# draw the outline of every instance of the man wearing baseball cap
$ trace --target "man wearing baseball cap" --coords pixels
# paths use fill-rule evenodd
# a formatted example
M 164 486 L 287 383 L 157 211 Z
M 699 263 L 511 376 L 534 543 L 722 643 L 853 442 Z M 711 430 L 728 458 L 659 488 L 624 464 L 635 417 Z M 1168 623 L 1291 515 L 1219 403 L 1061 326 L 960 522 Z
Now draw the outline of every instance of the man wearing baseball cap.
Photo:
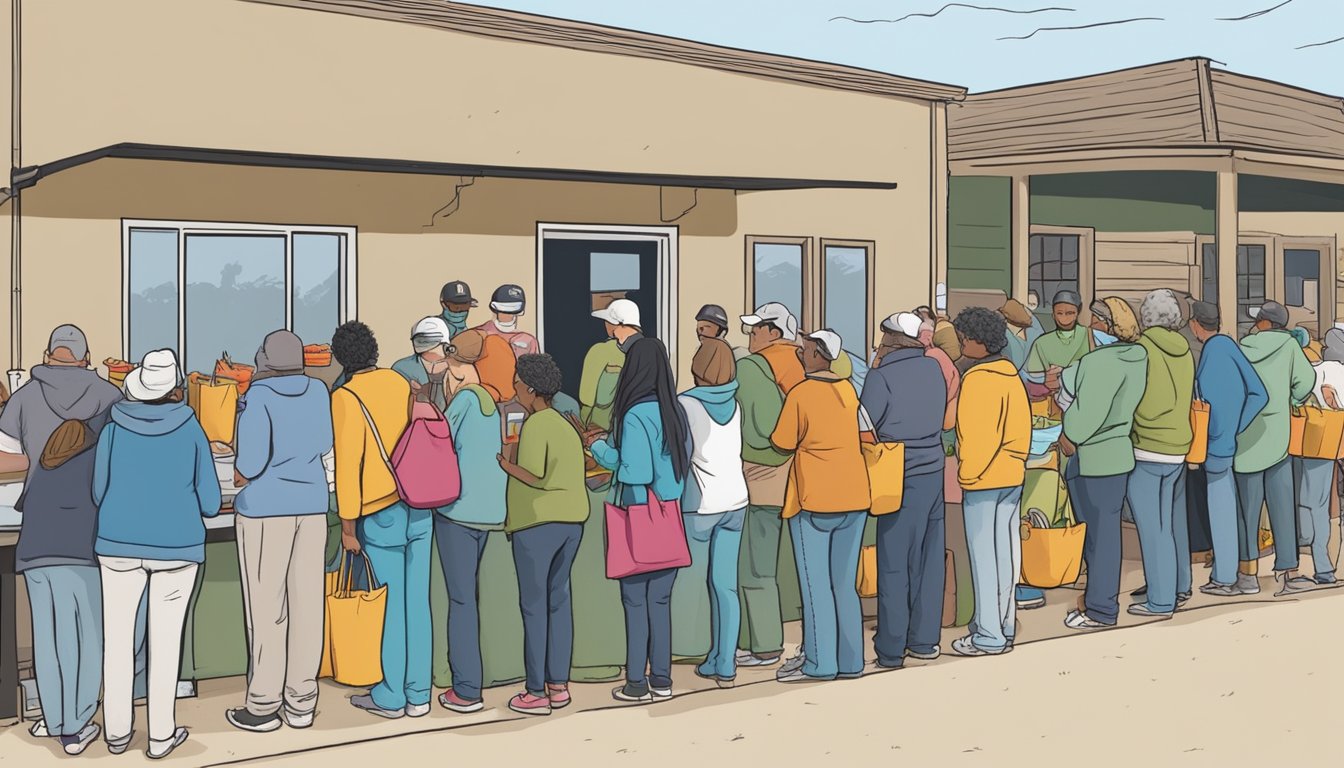
M 1315 374 L 1298 341 L 1286 328 L 1289 321 L 1289 311 L 1279 302 L 1269 301 L 1248 313 L 1255 321 L 1252 334 L 1241 340 L 1241 348 L 1267 390 L 1268 402 L 1245 430 L 1258 439 L 1238 441 L 1234 465 L 1240 513 L 1238 522 L 1240 573 L 1238 581 L 1242 594 L 1258 594 L 1259 523 L 1261 507 L 1267 506 L 1275 547 L 1275 572 L 1284 582 L 1281 593 L 1300 589 L 1292 578 L 1298 566 L 1297 531 L 1292 463 L 1288 454 L 1291 408 L 1302 404 L 1315 389 Z
M 867 378 L 860 401 L 872 421 L 878 442 L 904 444 L 903 500 L 899 513 L 877 516 L 878 579 L 878 626 L 874 641 L 879 665 L 889 668 L 902 668 L 906 655 L 927 661 L 938 657 L 945 574 L 944 453 L 942 437 L 949 401 L 943 372 L 919 339 L 925 321 L 913 313 L 898 313 L 882 321 L 883 338 L 875 365 Z
M 467 316 L 470 309 L 477 306 L 478 302 L 473 298 L 470 287 L 464 282 L 459 280 L 455 280 L 447 283 L 441 288 L 440 301 L 443 310 L 441 316 L 447 324 L 450 330 L 450 334 L 454 336 L 467 329 Z
M 411 339 L 413 354 L 396 362 L 391 368 L 406 378 L 414 394 L 419 398 L 432 403 L 442 411 L 447 405 L 448 394 L 445 389 L 450 330 L 441 316 L 431 316 L 421 320 L 412 328 Z
M 639 306 L 629 299 L 616 299 L 605 307 L 592 313 L 592 317 L 602 321 L 607 339 L 592 346 L 585 357 L 580 378 L 579 393 L 581 423 L 594 430 L 606 430 L 610 428 L 616 386 L 624 363 L 626 351 L 643 337 Z
M 737 658 L 737 666 L 767 666 L 778 662 L 783 650 L 783 632 L 778 580 L 778 558 L 783 526 L 781 518 L 791 458 L 789 454 L 778 450 L 771 441 L 787 393 L 804 380 L 804 371 L 795 346 L 799 324 L 787 308 L 777 303 L 768 303 L 740 318 L 747 332 L 749 354 L 737 363 L 738 401 L 742 414 L 742 455 L 750 498 L 740 551 L 739 588 L 743 613 L 741 645 Z
M 518 285 L 506 284 L 495 290 L 489 306 L 495 317 L 476 328 L 484 334 L 503 338 L 509 345 L 516 358 L 526 354 L 536 354 L 540 352 L 539 342 L 535 336 L 519 329 L 518 324 L 519 317 L 526 312 L 526 299 L 524 290 Z
M 721 339 L 726 335 L 728 328 L 728 322 L 727 315 L 724 309 L 717 305 L 709 304 L 703 306 L 696 315 L 698 338 Z

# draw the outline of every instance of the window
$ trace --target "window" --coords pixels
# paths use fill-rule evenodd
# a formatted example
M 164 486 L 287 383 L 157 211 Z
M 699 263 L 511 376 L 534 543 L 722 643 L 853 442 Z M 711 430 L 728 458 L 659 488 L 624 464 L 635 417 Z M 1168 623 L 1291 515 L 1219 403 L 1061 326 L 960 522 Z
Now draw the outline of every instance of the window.
M 1243 333 L 1249 330 L 1253 323 L 1249 315 L 1249 309 L 1261 307 L 1267 299 L 1266 288 L 1266 246 L 1262 244 L 1240 244 L 1237 249 L 1237 298 L 1236 317 L 1239 331 Z M 1201 274 L 1205 301 L 1216 303 L 1218 299 L 1218 259 L 1216 243 L 1204 242 L 1202 249 L 1202 261 Z
M 1028 290 L 1036 294 L 1041 310 L 1050 314 L 1054 297 L 1058 292 L 1066 290 L 1080 293 L 1079 265 L 1080 236 L 1064 234 L 1031 234 L 1029 244 Z
M 1284 304 L 1288 306 L 1315 309 L 1318 302 L 1316 295 L 1319 289 L 1321 253 L 1316 250 L 1287 248 L 1283 252 L 1284 290 Z
M 801 323 L 808 314 L 804 302 L 806 289 L 805 280 L 807 276 L 806 264 L 809 254 L 809 240 L 805 238 L 779 239 L 749 238 L 748 242 L 752 261 L 752 297 L 749 309 L 773 302 L 784 304 Z
M 172 222 L 125 222 L 125 357 L 133 362 L 156 348 L 175 348 L 186 371 L 211 372 L 222 353 L 240 362 L 250 363 L 265 334 L 280 328 L 292 329 L 306 344 L 329 343 L 334 329 L 353 313 L 352 294 L 347 276 L 353 274 L 354 231 L 350 229 L 181 224 Z
M 872 344 L 871 302 L 869 277 L 873 246 L 869 243 L 822 240 L 822 326 L 830 328 L 840 335 L 845 349 L 861 359 L 866 359 Z

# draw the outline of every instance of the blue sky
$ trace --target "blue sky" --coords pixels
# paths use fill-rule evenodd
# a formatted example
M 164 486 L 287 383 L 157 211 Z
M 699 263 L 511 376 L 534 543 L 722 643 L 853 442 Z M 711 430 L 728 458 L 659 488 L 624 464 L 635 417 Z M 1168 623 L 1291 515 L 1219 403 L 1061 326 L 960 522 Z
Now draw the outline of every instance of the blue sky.
M 941 0 L 495 0 L 478 4 L 575 19 L 749 49 L 829 61 L 965 86 L 974 92 L 1095 73 L 1192 56 L 1207 56 L 1238 72 L 1344 96 L 1344 0 L 986 0 L 950 4 Z

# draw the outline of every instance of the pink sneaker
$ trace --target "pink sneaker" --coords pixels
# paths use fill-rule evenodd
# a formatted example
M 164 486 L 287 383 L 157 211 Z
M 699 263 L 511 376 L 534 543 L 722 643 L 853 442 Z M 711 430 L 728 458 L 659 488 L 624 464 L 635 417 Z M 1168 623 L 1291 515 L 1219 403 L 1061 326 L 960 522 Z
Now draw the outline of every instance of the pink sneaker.
M 551 701 L 548 697 L 540 696 L 535 696 L 528 692 L 523 692 L 512 698 L 508 705 L 511 710 L 521 714 L 543 716 L 550 715 L 552 710 Z
M 478 712 L 483 709 L 483 700 L 470 701 L 456 694 L 455 690 L 450 688 L 439 695 L 438 700 L 441 706 L 444 708 L 457 713 L 466 714 Z
M 571 698 L 567 684 L 547 684 L 547 691 L 551 709 L 562 709 L 571 703 Z

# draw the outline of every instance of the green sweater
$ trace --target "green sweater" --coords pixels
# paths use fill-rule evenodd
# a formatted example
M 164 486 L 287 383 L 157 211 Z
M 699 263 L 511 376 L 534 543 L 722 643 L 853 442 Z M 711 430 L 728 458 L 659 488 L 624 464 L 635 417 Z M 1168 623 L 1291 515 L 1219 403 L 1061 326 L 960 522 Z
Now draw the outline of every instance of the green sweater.
M 1304 402 L 1313 392 L 1316 380 L 1315 373 L 1296 338 L 1287 331 L 1273 330 L 1252 334 L 1241 341 L 1243 351 L 1263 383 L 1268 395 L 1268 403 L 1237 438 L 1237 451 L 1234 462 L 1234 472 L 1247 474 L 1265 471 L 1287 458 L 1290 437 L 1290 407 Z
M 1076 446 L 1080 474 L 1089 477 L 1104 477 L 1127 473 L 1135 466 L 1131 436 L 1135 412 L 1144 394 L 1148 367 L 1148 352 L 1138 344 L 1117 343 L 1099 348 L 1083 356 L 1071 375 L 1066 378 L 1066 387 L 1075 398 L 1063 418 L 1064 435 Z
M 551 407 L 531 415 L 525 422 L 519 440 L 517 464 L 537 477 L 540 482 L 534 487 L 510 476 L 507 487 L 505 531 L 511 533 L 538 525 L 555 522 L 580 523 L 586 521 L 589 513 L 589 501 L 585 481 L 584 456 L 582 443 L 574 427 Z
M 592 347 L 585 357 L 580 379 L 579 400 L 581 405 L 580 420 L 585 424 L 609 430 L 611 423 L 611 414 L 616 386 L 625 357 L 616 340 L 610 339 Z
M 742 457 L 745 462 L 770 467 L 782 466 L 788 459 L 790 455 L 779 451 L 771 441 L 771 436 L 778 422 L 784 402 L 784 396 L 771 371 L 770 365 L 762 356 L 752 354 L 737 362 L 738 401 L 742 416 Z
M 1179 333 L 1163 328 L 1150 328 L 1144 332 L 1139 342 L 1148 353 L 1146 388 L 1134 416 L 1133 439 L 1135 449 L 1168 456 L 1184 456 L 1189 453 L 1193 440 L 1190 412 L 1194 388 L 1195 366 L 1188 342 Z

